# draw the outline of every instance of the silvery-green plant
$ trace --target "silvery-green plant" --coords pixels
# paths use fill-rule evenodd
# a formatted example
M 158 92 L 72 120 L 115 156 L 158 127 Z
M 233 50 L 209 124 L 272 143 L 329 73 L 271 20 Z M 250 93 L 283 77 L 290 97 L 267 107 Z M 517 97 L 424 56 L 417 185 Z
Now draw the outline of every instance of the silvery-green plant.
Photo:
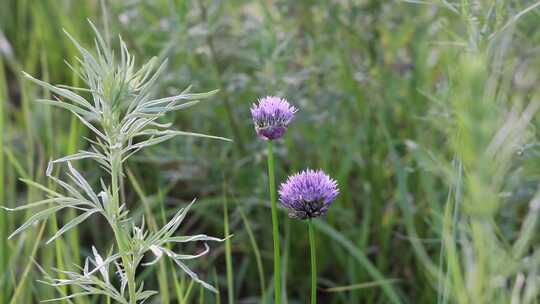
M 54 99 L 38 99 L 40 103 L 56 106 L 70 111 L 93 132 L 94 136 L 88 139 L 90 149 L 49 162 L 45 175 L 55 183 L 55 188 L 42 185 L 30 180 L 22 180 L 29 186 L 39 189 L 46 195 L 45 199 L 15 208 L 9 211 L 39 208 L 25 223 L 13 232 L 10 238 L 26 230 L 36 223 L 64 209 L 73 208 L 81 213 L 58 230 L 46 243 L 50 243 L 91 216 L 99 214 L 105 218 L 115 237 L 117 247 L 104 257 L 93 247 L 93 257 L 87 258 L 84 265 L 77 272 L 56 270 L 63 277 L 59 279 L 48 277 L 44 282 L 55 287 L 67 285 L 77 287 L 83 291 L 50 300 L 58 300 L 91 295 L 101 295 L 120 303 L 134 304 L 144 302 L 157 292 L 143 289 L 143 284 L 137 285 L 135 278 L 136 269 L 140 266 L 148 266 L 155 263 L 162 257 L 170 258 L 195 281 L 211 291 L 217 292 L 214 287 L 200 279 L 183 261 L 198 258 L 209 252 L 207 242 L 224 240 L 206 235 L 174 236 L 193 203 L 179 210 L 167 224 L 157 231 L 150 231 L 145 228 L 144 219 L 138 224 L 132 219 L 121 194 L 121 187 L 123 179 L 123 165 L 129 157 L 143 148 L 157 144 L 178 135 L 185 135 L 227 140 L 223 138 L 194 133 L 172 130 L 171 124 L 158 121 L 167 113 L 195 105 L 202 99 L 212 96 L 216 91 L 197 94 L 190 93 L 188 88 L 178 95 L 156 99 L 152 98 L 158 77 L 163 72 L 166 62 L 159 64 L 157 58 L 153 58 L 137 70 L 134 59 L 120 37 L 120 57 L 116 57 L 111 48 L 92 23 L 90 23 L 96 34 L 94 53 L 84 48 L 66 32 L 81 54 L 76 65 L 67 64 L 88 87 L 82 88 L 59 85 L 55 86 L 37 79 L 23 72 L 25 77 L 53 93 Z M 83 159 L 92 159 L 110 176 L 100 179 L 100 187 L 97 192 L 79 171 L 70 162 Z M 176 243 L 203 242 L 205 249 L 196 255 L 177 254 L 171 250 Z M 53 166 L 67 163 L 65 178 L 53 174 Z M 155 255 L 155 260 L 142 264 L 143 256 L 148 253 Z M 118 278 L 114 280 L 108 275 L 113 267 Z

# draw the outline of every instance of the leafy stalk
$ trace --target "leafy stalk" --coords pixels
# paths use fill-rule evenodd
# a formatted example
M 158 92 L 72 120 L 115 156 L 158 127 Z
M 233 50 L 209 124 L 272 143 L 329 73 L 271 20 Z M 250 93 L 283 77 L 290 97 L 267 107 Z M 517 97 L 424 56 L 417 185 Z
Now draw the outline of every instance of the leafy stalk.
M 133 264 L 129 254 L 130 249 L 128 244 L 126 244 L 129 237 L 118 223 L 114 222 L 112 226 L 117 244 L 122 258 L 122 264 L 126 273 L 129 296 L 129 303 L 136 303 L 136 291 L 135 272 L 133 268 Z M 117 208 L 117 212 L 119 212 L 119 202 L 120 190 L 119 183 L 121 171 L 121 158 L 117 152 L 112 154 L 110 161 L 112 165 L 111 174 L 111 178 L 113 198 L 113 205 Z

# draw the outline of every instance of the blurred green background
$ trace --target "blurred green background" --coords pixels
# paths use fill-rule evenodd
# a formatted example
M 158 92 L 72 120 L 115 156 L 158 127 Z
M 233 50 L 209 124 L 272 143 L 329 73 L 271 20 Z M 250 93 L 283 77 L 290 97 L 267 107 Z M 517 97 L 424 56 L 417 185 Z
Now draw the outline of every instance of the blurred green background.
M 175 95 L 191 84 L 198 93 L 220 88 L 218 95 L 171 118 L 178 129 L 233 138 L 234 144 L 182 136 L 134 156 L 127 164 L 127 196 L 134 218 L 153 217 L 160 225 L 181 206 L 195 198 L 199 201 L 181 231 L 223 236 L 226 225 L 233 235 L 230 252 L 221 244 L 215 245 L 210 255 L 192 265 L 205 280 L 219 285 L 219 297 L 204 291 L 168 263 L 138 270 L 145 287 L 161 291 L 151 303 L 262 303 L 264 289 L 268 300 L 272 289 L 272 242 L 266 171 L 266 144 L 255 136 L 248 108 L 259 96 L 274 95 L 285 97 L 300 110 L 284 139 L 275 144 L 278 184 L 289 174 L 305 168 L 322 168 L 339 181 L 341 194 L 326 218 L 318 220 L 319 303 L 538 303 L 540 243 L 535 233 L 537 212 L 535 202 L 540 170 L 536 111 L 540 98 L 540 10 L 538 1 L 470 0 L 451 1 L 335 0 L 272 1 L 210 0 L 140 0 L 126 1 L 0 0 L 0 203 L 11 207 L 40 198 L 41 194 L 24 186 L 18 179 L 27 178 L 45 183 L 46 162 L 87 147 L 88 130 L 69 113 L 32 102 L 49 93 L 22 79 L 21 70 L 52 83 L 79 86 L 81 82 L 63 61 L 76 62 L 77 51 L 62 29 L 91 48 L 94 37 L 86 18 L 108 33 L 115 48 L 120 34 L 141 65 L 152 56 L 170 59 L 156 96 Z M 97 216 L 47 247 L 43 241 L 75 214 L 66 212 L 8 241 L 7 236 L 30 214 L 0 212 L 0 303 L 32 303 L 57 296 L 57 291 L 36 281 L 52 268 L 71 269 L 88 255 L 92 244 L 104 251 L 114 244 L 111 233 Z M 309 296 L 309 266 L 307 229 L 303 222 L 290 220 L 281 212 L 285 292 L 288 303 L 307 303 Z M 89 179 L 97 183 L 101 172 L 90 161 L 77 163 Z M 172 277 L 183 287 L 183 297 L 174 292 Z M 88 298 L 75 303 L 102 303 L 100 298 Z M 227 279 L 226 255 L 232 258 Z

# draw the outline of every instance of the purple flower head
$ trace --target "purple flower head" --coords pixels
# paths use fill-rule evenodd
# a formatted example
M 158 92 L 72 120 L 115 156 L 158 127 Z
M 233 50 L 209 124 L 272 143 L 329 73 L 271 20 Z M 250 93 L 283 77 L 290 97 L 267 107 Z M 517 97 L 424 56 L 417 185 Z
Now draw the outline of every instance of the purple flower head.
M 272 140 L 277 139 L 283 136 L 289 124 L 293 119 L 297 109 L 289 104 L 286 100 L 278 97 L 268 96 L 258 100 L 258 104 L 254 103 L 251 108 L 251 112 L 257 134 L 262 138 L 266 140 Z
M 289 176 L 286 182 L 281 184 L 279 191 L 280 201 L 281 205 L 289 210 L 289 217 L 293 218 L 306 219 L 317 217 L 325 215 L 330 205 L 335 199 L 339 193 L 337 183 L 321 170 L 316 171 L 308 169 L 299 173 Z

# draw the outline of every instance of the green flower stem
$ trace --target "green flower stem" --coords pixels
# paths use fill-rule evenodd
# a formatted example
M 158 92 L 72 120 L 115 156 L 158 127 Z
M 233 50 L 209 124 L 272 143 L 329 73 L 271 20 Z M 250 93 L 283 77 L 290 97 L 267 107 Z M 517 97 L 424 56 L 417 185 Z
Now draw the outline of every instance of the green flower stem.
M 269 187 L 271 203 L 272 220 L 273 230 L 274 256 L 274 295 L 276 304 L 281 304 L 281 271 L 280 248 L 279 226 L 276 196 L 274 168 L 273 149 L 272 142 L 270 139 L 268 142 L 268 169 Z
M 309 241 L 310 245 L 311 265 L 311 304 L 316 304 L 317 288 L 317 279 L 316 256 L 316 251 L 315 236 L 314 231 L 313 224 L 311 219 L 308 220 Z
M 129 304 L 136 304 L 136 292 L 135 271 L 131 262 L 131 258 L 129 254 L 129 235 L 119 224 L 116 219 L 118 215 L 120 204 L 119 195 L 120 197 L 119 179 L 121 178 L 121 159 L 120 150 L 115 150 L 111 156 L 111 188 L 113 199 L 114 212 L 111 225 L 117 242 L 119 252 L 121 255 L 122 262 L 128 282 L 129 300 Z

